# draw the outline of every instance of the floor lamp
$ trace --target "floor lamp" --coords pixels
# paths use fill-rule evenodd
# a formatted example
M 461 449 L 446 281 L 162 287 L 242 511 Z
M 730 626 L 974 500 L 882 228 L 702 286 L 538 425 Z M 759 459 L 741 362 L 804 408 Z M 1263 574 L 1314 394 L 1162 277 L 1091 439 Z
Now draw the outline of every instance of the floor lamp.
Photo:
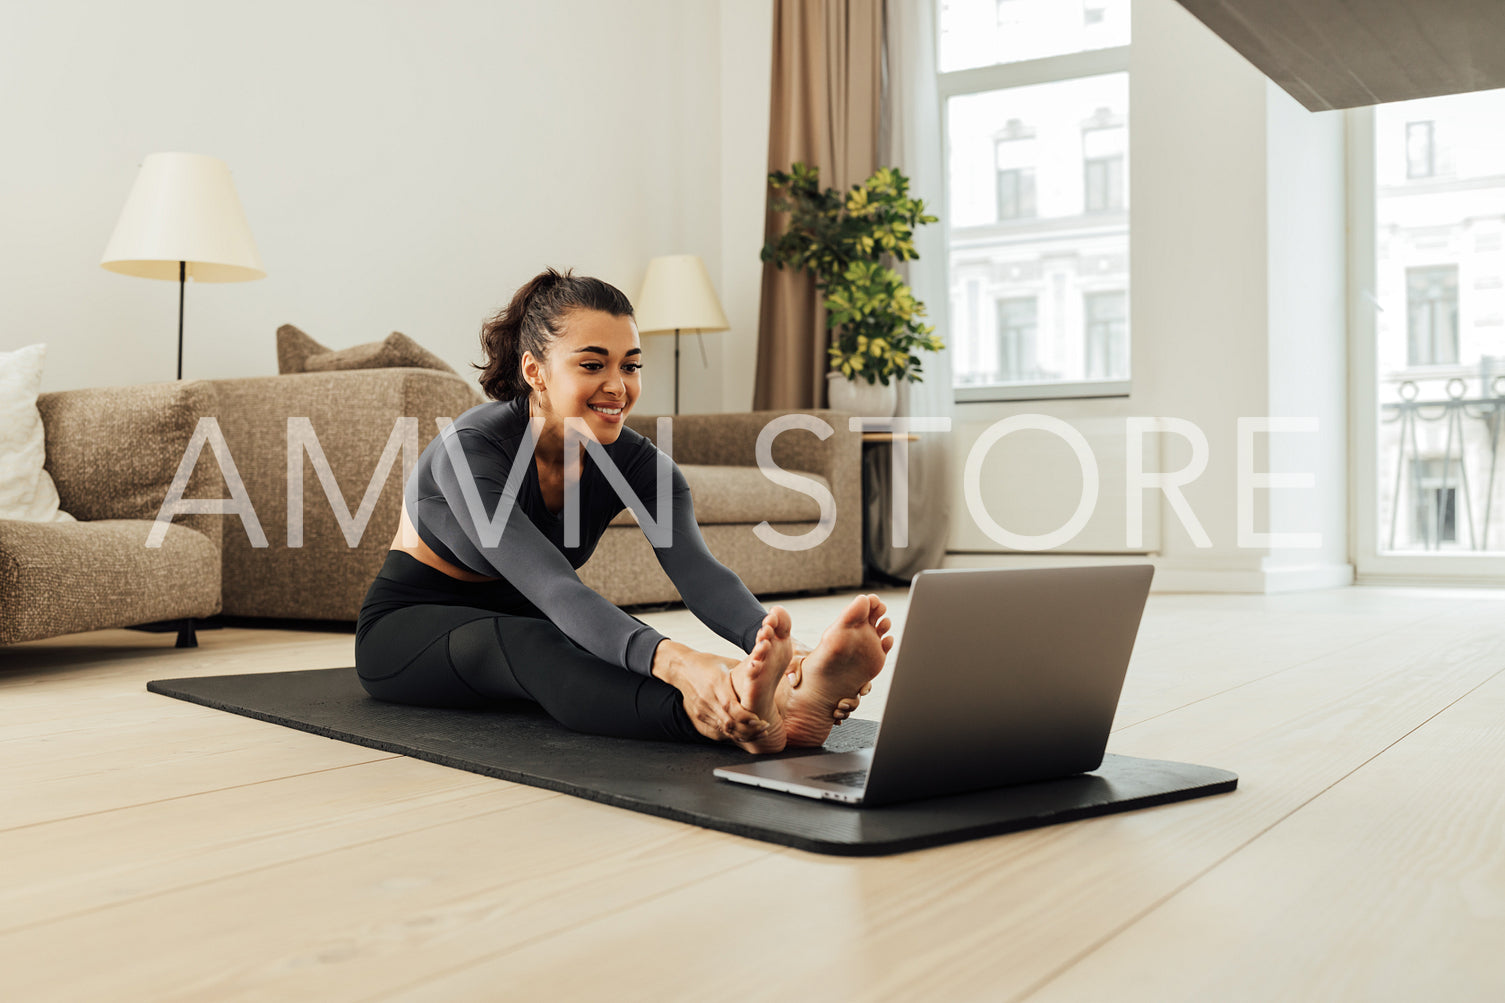
M 198 282 L 239 282 L 263 278 L 265 273 L 226 163 L 214 157 L 182 153 L 154 153 L 145 158 L 100 263 L 107 270 L 131 276 L 180 281 L 177 378 L 182 380 L 184 292 L 189 277 Z
M 634 305 L 639 334 L 675 333 L 675 365 L 674 415 L 679 413 L 680 354 L 679 337 L 682 330 L 694 330 L 700 333 L 728 330 L 729 324 L 703 262 L 699 256 L 685 254 L 656 257 L 649 262 L 641 293 Z M 706 359 L 702 341 L 701 352 L 704 366 Z

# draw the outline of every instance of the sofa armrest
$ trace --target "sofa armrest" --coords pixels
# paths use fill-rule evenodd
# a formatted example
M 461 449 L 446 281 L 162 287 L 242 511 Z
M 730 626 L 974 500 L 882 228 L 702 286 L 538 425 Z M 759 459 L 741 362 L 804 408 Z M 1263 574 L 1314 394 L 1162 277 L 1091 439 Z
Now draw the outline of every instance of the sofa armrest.
M 215 387 L 208 381 L 171 382 L 73 390 L 41 394 L 37 401 L 45 431 L 46 467 L 58 489 L 61 508 L 81 521 L 156 518 L 200 418 L 217 414 Z M 190 476 L 183 498 L 221 498 L 219 473 L 209 451 L 205 450 Z M 172 521 L 200 532 L 219 545 L 222 516 L 180 515 Z

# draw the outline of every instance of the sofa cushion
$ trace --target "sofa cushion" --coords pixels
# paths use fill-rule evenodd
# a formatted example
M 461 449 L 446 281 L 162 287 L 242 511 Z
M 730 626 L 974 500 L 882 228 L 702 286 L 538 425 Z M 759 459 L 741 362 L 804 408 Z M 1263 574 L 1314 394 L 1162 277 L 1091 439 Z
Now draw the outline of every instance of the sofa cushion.
M 453 373 L 453 369 L 441 359 L 401 332 L 393 332 L 383 341 L 366 343 L 339 350 L 330 350 L 291 324 L 279 328 L 277 332 L 277 350 L 280 374 L 361 369 L 408 368 L 433 369 Z
M 69 390 L 40 395 L 38 405 L 46 429 L 48 465 L 64 507 L 81 521 L 156 519 L 201 418 L 214 417 L 218 411 L 213 387 L 208 381 L 174 381 L 170 382 Z M 210 499 L 227 497 L 221 470 L 211 449 L 205 446 L 187 482 L 183 499 Z M 173 523 L 191 528 L 218 544 L 223 515 L 194 513 L 174 516 Z
M 701 525 L 771 522 L 776 523 L 813 522 L 820 518 L 820 509 L 817 499 L 801 491 L 775 484 L 758 467 L 681 464 L 680 468 L 691 491 L 697 523 Z M 625 509 L 612 520 L 611 525 L 635 525 L 637 520 L 630 509 Z M 798 476 L 810 478 L 830 491 L 829 481 L 816 473 L 799 472 Z
M 74 516 L 61 509 L 55 484 L 45 467 L 46 454 L 44 424 L 37 405 L 46 345 L 36 344 L 9 352 L 0 352 L 0 518 L 38 522 L 72 521 Z
M 189 617 L 207 617 L 219 612 L 221 579 L 219 546 L 202 534 L 179 524 L 170 525 L 160 548 L 145 547 L 152 520 L 105 520 L 63 523 L 38 523 L 0 520 L 0 644 L 71 633 Z

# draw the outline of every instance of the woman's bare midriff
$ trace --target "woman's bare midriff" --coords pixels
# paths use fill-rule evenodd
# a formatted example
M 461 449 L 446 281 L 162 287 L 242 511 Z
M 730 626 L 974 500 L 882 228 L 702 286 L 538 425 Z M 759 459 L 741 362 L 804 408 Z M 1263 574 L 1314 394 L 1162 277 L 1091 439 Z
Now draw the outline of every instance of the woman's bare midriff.
M 486 582 L 499 580 L 494 577 L 483 576 L 456 566 L 437 555 L 419 536 L 409 518 L 405 505 L 401 509 L 400 526 L 389 549 L 405 552 L 420 562 L 458 580 L 468 582 Z

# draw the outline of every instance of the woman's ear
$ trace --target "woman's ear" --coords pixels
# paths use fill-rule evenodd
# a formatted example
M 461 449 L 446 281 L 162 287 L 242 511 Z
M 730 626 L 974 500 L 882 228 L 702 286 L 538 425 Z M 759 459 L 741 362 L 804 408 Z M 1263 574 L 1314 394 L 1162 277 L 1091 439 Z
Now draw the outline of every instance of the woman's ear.
M 533 390 L 542 390 L 544 386 L 542 368 L 537 360 L 530 351 L 524 351 L 521 361 L 521 368 L 524 380 Z

